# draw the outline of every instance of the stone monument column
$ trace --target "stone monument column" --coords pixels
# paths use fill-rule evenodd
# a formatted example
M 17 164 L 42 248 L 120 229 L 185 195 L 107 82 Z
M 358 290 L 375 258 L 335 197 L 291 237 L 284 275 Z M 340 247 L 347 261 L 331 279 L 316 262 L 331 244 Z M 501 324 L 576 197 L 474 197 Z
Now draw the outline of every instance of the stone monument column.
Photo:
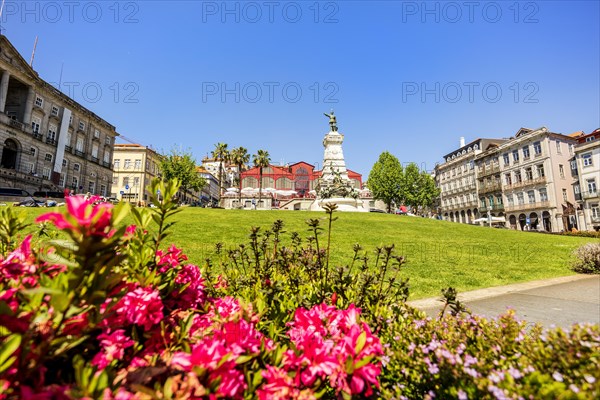
M 10 74 L 6 69 L 4 72 L 3 70 L 2 76 L 0 82 L 0 112 L 5 112 L 6 101 L 9 82 Z

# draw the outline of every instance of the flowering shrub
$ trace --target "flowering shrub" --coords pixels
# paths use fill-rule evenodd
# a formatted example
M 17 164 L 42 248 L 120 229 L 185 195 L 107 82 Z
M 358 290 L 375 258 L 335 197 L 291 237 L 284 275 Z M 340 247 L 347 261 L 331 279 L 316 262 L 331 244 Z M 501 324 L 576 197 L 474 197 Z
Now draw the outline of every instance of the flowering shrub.
M 345 310 L 323 303 L 290 310 L 294 316 L 282 335 L 268 335 L 259 328 L 270 324 L 253 306 L 223 293 L 228 286 L 221 276 L 211 280 L 196 266 L 186 263 L 187 257 L 175 245 L 163 251 L 159 246 L 168 234 L 169 223 L 165 222 L 176 210 L 175 204 L 166 200 L 157 209 L 137 210 L 124 205 L 94 204 L 95 198 L 68 197 L 66 212 L 41 215 L 36 222 L 52 224 L 69 238 L 49 241 L 50 246 L 36 247 L 29 235 L 15 248 L 13 237 L 16 229 L 6 229 L 2 241 L 5 253 L 0 259 L 0 398 L 103 398 L 108 399 L 161 398 L 301 398 L 370 396 L 377 387 L 383 348 L 366 323 L 361 321 L 360 310 L 351 305 Z M 162 191 L 168 200 L 175 194 L 177 186 L 157 183 L 151 192 Z M 23 227 L 16 216 L 5 214 L 6 226 Z M 124 226 L 121 222 L 128 213 L 133 216 L 135 226 Z
M 575 272 L 589 274 L 600 274 L 600 243 L 588 243 L 577 248 L 574 252 L 575 259 L 573 263 L 572 268 Z
M 67 198 L 67 212 L 42 215 L 38 220 L 43 241 L 37 244 L 34 236 L 17 238 L 26 223 L 11 211 L 1 212 L 0 226 L 0 399 L 26 398 L 39 399 L 100 398 L 107 399 L 241 399 L 460 398 L 561 398 L 584 399 L 600 397 L 597 366 L 600 362 L 600 334 L 598 326 L 574 326 L 568 333 L 558 329 L 543 332 L 538 326 L 529 330 L 510 313 L 493 320 L 468 316 L 451 288 L 444 291 L 450 316 L 443 313 L 438 320 L 426 319 L 423 314 L 405 305 L 409 284 L 396 276 L 405 260 L 394 254 L 394 246 L 377 247 L 373 258 L 356 245 L 350 266 L 329 267 L 330 232 L 335 206 L 327 206 L 328 228 L 325 241 L 320 220 L 307 220 L 309 235 L 305 240 L 292 231 L 289 243 L 283 239 L 283 223 L 277 220 L 269 231 L 252 228 L 249 243 L 227 252 L 217 244 L 218 256 L 203 268 L 189 263 L 181 248 L 162 245 L 170 233 L 169 217 L 178 211 L 171 200 L 178 186 L 154 182 L 150 193 L 163 192 L 164 200 L 154 209 L 135 209 L 126 205 L 94 205 L 94 199 Z M 122 223 L 127 214 L 134 220 L 133 226 Z

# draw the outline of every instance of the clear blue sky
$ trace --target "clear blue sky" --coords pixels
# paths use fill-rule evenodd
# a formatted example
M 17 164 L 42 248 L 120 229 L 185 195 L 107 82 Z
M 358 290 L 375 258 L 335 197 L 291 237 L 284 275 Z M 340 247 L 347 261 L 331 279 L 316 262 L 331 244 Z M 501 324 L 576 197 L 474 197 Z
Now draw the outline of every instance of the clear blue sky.
M 170 150 L 174 145 L 192 149 L 198 161 L 219 142 L 248 148 L 253 154 L 258 149 L 268 149 L 273 161 L 322 163 L 322 139 L 329 125 L 322 113 L 334 108 L 341 132 L 345 134 L 344 150 L 348 167 L 366 175 L 381 152 L 388 149 L 404 163 L 417 162 L 430 170 L 444 155 L 457 147 L 461 135 L 469 141 L 479 137 L 509 137 L 522 127 L 546 126 L 556 132 L 590 131 L 600 126 L 600 10 L 598 1 L 474 2 L 336 1 L 269 1 L 247 2 L 153 1 L 39 2 L 6 1 L 1 29 L 22 54 L 29 61 L 35 37 L 39 38 L 33 66 L 46 81 L 58 82 L 63 68 L 61 89 L 114 125 L 120 134 L 160 150 Z

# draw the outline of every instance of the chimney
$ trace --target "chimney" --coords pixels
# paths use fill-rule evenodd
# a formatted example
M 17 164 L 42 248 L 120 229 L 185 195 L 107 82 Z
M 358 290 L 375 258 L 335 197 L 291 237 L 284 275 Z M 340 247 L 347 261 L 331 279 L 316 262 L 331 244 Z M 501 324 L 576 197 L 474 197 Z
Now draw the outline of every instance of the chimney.
M 465 139 L 464 137 L 460 137 L 460 148 L 464 147 L 465 145 Z

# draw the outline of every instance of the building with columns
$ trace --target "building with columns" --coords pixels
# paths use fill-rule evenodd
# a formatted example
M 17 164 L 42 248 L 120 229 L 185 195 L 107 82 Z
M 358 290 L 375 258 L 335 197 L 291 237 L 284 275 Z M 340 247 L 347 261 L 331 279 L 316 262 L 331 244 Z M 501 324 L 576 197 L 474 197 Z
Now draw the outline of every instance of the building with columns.
M 578 178 L 574 186 L 574 194 L 579 206 L 578 221 L 580 230 L 593 230 L 600 231 L 600 192 L 598 188 L 600 184 L 600 129 L 598 129 L 588 134 L 580 134 L 577 138 L 577 143 L 575 147 L 575 156 L 573 162 L 578 172 Z
M 75 101 L 42 79 L 23 58 L 5 36 L 0 36 L 0 186 L 24 189 L 30 192 L 43 190 L 60 191 L 65 188 L 80 192 L 107 196 L 111 193 L 112 177 L 112 159 L 114 142 L 117 135 L 115 127 Z

